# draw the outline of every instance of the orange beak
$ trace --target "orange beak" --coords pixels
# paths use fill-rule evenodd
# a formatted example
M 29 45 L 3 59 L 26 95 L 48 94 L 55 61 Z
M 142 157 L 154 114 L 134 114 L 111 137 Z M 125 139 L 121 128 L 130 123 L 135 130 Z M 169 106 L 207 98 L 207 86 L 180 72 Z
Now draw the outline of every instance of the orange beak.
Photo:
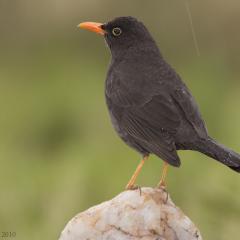
M 99 34 L 102 35 L 104 35 L 106 32 L 100 27 L 104 24 L 100 23 L 92 22 L 84 22 L 82 23 L 81 23 L 77 26 L 80 28 L 86 29 Z

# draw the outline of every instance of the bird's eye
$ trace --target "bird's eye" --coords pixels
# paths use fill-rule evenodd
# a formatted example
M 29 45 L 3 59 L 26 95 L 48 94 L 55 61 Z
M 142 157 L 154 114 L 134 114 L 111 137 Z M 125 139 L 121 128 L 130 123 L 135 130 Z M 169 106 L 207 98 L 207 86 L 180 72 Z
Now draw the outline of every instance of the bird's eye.
M 122 31 L 121 29 L 122 28 L 116 27 L 112 29 L 112 34 L 115 36 L 117 36 L 121 35 Z

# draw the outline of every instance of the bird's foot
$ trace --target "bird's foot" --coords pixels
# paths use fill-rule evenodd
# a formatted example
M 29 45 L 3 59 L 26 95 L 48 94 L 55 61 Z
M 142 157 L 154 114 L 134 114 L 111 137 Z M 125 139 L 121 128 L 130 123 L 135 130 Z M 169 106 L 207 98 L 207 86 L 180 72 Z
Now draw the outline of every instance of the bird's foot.
M 141 192 L 141 187 L 137 185 L 127 185 L 125 189 L 126 190 L 137 190 L 138 189 L 141 196 L 142 190 Z
M 125 190 L 135 190 L 139 188 L 139 186 L 132 184 L 128 184 L 125 188 Z
M 137 177 L 139 174 L 144 164 L 145 160 L 147 160 L 148 156 L 147 154 L 141 161 L 137 167 L 135 171 L 127 185 L 125 189 L 128 190 L 134 190 L 139 189 L 139 187 L 135 185 L 135 184 Z
M 157 186 L 157 188 L 166 189 L 166 184 L 164 180 L 161 180 Z
M 166 186 L 166 183 L 164 181 L 160 181 L 160 182 L 157 186 L 157 188 L 162 190 L 165 194 L 166 192 L 166 196 L 165 203 L 167 203 L 169 194 L 168 193 Z

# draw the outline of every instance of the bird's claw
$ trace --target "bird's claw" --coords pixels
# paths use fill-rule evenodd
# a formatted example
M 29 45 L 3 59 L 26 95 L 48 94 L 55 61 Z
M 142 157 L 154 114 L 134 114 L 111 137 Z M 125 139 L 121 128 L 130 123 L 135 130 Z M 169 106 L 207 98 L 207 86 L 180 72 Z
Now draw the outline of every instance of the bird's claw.
M 161 180 L 157 186 L 157 188 L 166 189 L 166 185 L 165 181 Z
M 138 188 L 140 195 L 142 194 L 141 187 L 137 185 L 128 185 L 130 186 L 126 186 L 125 190 L 137 190 Z
M 166 185 L 164 181 L 160 181 L 160 182 L 157 186 L 157 188 L 162 190 L 162 191 L 166 193 L 166 196 L 165 203 L 167 203 L 169 195 L 167 189 L 166 190 Z

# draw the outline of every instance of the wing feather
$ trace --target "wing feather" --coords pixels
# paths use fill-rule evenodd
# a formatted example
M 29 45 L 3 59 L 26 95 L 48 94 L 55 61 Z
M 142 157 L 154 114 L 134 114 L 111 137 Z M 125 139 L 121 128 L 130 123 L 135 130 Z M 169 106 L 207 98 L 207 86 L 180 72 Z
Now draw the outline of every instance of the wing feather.
M 174 105 L 163 96 L 162 95 L 158 95 L 153 97 L 150 101 L 139 107 L 126 108 L 122 117 L 121 123 L 121 127 L 130 135 L 136 139 L 146 149 L 160 157 L 164 160 L 175 166 L 180 166 L 180 161 L 178 155 L 177 157 L 176 148 L 172 137 L 176 132 L 177 128 L 179 125 L 179 118 L 176 112 L 172 109 Z

